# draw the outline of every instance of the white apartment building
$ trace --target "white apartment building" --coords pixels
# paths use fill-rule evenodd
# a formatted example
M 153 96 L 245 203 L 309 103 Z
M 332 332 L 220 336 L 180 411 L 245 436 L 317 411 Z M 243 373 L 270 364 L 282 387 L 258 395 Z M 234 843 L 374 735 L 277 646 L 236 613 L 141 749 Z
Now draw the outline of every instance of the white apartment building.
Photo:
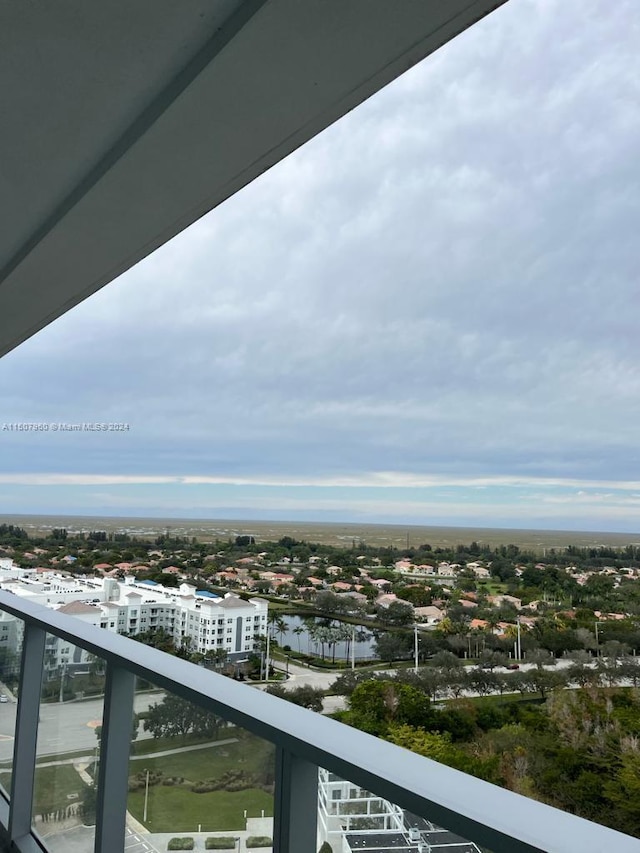
M 268 601 L 257 598 L 245 600 L 229 592 L 223 598 L 184 582 L 176 588 L 127 576 L 123 582 L 106 578 L 75 578 L 55 572 L 12 567 L 0 569 L 0 588 L 110 631 L 133 636 L 150 631 L 162 629 L 172 637 L 176 645 L 189 644 L 192 651 L 206 655 L 223 651 L 229 661 L 243 660 L 254 649 L 257 637 L 267 634 Z M 47 638 L 46 666 L 48 670 L 88 663 L 86 653 L 56 638 Z M 15 620 L 3 613 L 0 617 L 0 649 L 5 640 L 14 651 L 19 645 L 20 632 Z
M 320 767 L 318 791 L 318 846 L 327 841 L 334 853 L 357 853 L 362 850 L 368 853 L 387 853 L 392 850 L 396 853 L 481 853 L 476 845 L 424 819 L 411 814 L 385 799 L 371 793 L 348 781 L 344 780 Z

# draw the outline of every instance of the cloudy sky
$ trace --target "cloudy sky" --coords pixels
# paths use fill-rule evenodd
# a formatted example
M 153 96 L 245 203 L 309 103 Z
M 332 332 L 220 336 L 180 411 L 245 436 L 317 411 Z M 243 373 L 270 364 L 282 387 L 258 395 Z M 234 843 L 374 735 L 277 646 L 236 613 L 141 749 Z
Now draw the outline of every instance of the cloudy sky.
M 640 29 L 636 0 L 513 0 L 401 78 L 118 280 L 0 361 L 0 513 L 63 513 L 363 521 L 640 531 L 640 286 Z M 124 433 L 13 433 L 2 425 L 22 421 L 50 423 L 117 422 L 130 425 Z

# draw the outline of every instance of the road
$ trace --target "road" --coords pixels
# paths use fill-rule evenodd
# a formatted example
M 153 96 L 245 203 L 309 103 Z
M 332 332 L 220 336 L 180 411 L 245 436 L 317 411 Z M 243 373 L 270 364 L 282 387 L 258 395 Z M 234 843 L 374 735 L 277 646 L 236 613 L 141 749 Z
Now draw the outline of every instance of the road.
M 103 698 L 63 703 L 47 703 L 41 705 L 38 735 L 38 757 L 66 752 L 86 750 L 90 752 L 97 747 L 95 728 L 102 724 Z M 0 761 L 12 759 L 17 706 L 14 701 L 0 704 Z M 161 692 L 135 694 L 134 709 L 136 713 L 147 709 L 153 703 L 162 699 L 165 694 Z M 151 736 L 140 728 L 138 738 L 143 739 Z
M 303 686 L 310 686 L 317 689 L 326 690 L 336 679 L 340 675 L 340 671 L 315 671 L 293 663 L 288 664 L 289 678 L 284 682 L 282 682 L 283 687 L 288 690 Z M 278 669 L 282 669 L 282 665 L 278 662 Z

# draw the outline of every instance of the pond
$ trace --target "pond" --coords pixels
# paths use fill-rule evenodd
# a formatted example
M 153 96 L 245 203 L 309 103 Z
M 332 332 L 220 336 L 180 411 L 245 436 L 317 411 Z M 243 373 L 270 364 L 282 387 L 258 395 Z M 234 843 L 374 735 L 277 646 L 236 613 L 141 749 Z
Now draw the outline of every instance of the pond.
M 374 638 L 370 627 L 362 625 L 353 625 L 336 619 L 316 617 L 305 617 L 288 615 L 281 617 L 286 628 L 283 632 L 278 631 L 275 625 L 270 626 L 271 635 L 281 647 L 288 645 L 292 650 L 311 655 L 322 656 L 324 650 L 324 657 L 331 660 L 351 660 L 353 641 L 355 636 L 354 656 L 357 661 L 375 659 L 374 648 Z

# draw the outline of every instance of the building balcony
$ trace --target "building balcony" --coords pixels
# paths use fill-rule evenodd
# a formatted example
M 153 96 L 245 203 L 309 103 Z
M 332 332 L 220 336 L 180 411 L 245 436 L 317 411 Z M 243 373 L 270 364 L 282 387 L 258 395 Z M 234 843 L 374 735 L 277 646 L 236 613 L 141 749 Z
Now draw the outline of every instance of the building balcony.
M 0 837 L 6 851 L 68 851 L 110 853 L 123 850 L 165 851 L 170 837 L 193 838 L 194 850 L 205 850 L 205 838 L 232 840 L 238 850 L 248 850 L 249 835 L 263 837 L 263 849 L 285 853 L 315 853 L 326 839 L 334 853 L 391 848 L 408 853 L 464 853 L 480 849 L 489 853 L 603 853 L 638 853 L 640 841 L 504 790 L 269 695 L 139 643 L 0 592 L 0 609 L 23 626 L 18 677 L 3 672 L 3 680 L 12 685 L 19 700 L 0 705 Z M 85 701 L 60 701 L 73 695 L 73 678 L 59 686 L 42 683 L 45 645 L 49 636 L 56 636 L 104 661 L 104 676 L 85 673 Z M 147 723 L 156 719 L 158 706 L 170 708 L 164 718 L 166 730 L 150 732 L 136 722 L 137 738 L 132 744 L 134 713 L 147 709 Z M 183 714 L 199 719 L 199 738 L 180 729 Z M 215 788 L 218 807 L 212 808 L 206 794 Z M 189 778 L 175 770 L 179 766 L 193 768 Z M 94 730 L 101 725 L 99 743 Z

